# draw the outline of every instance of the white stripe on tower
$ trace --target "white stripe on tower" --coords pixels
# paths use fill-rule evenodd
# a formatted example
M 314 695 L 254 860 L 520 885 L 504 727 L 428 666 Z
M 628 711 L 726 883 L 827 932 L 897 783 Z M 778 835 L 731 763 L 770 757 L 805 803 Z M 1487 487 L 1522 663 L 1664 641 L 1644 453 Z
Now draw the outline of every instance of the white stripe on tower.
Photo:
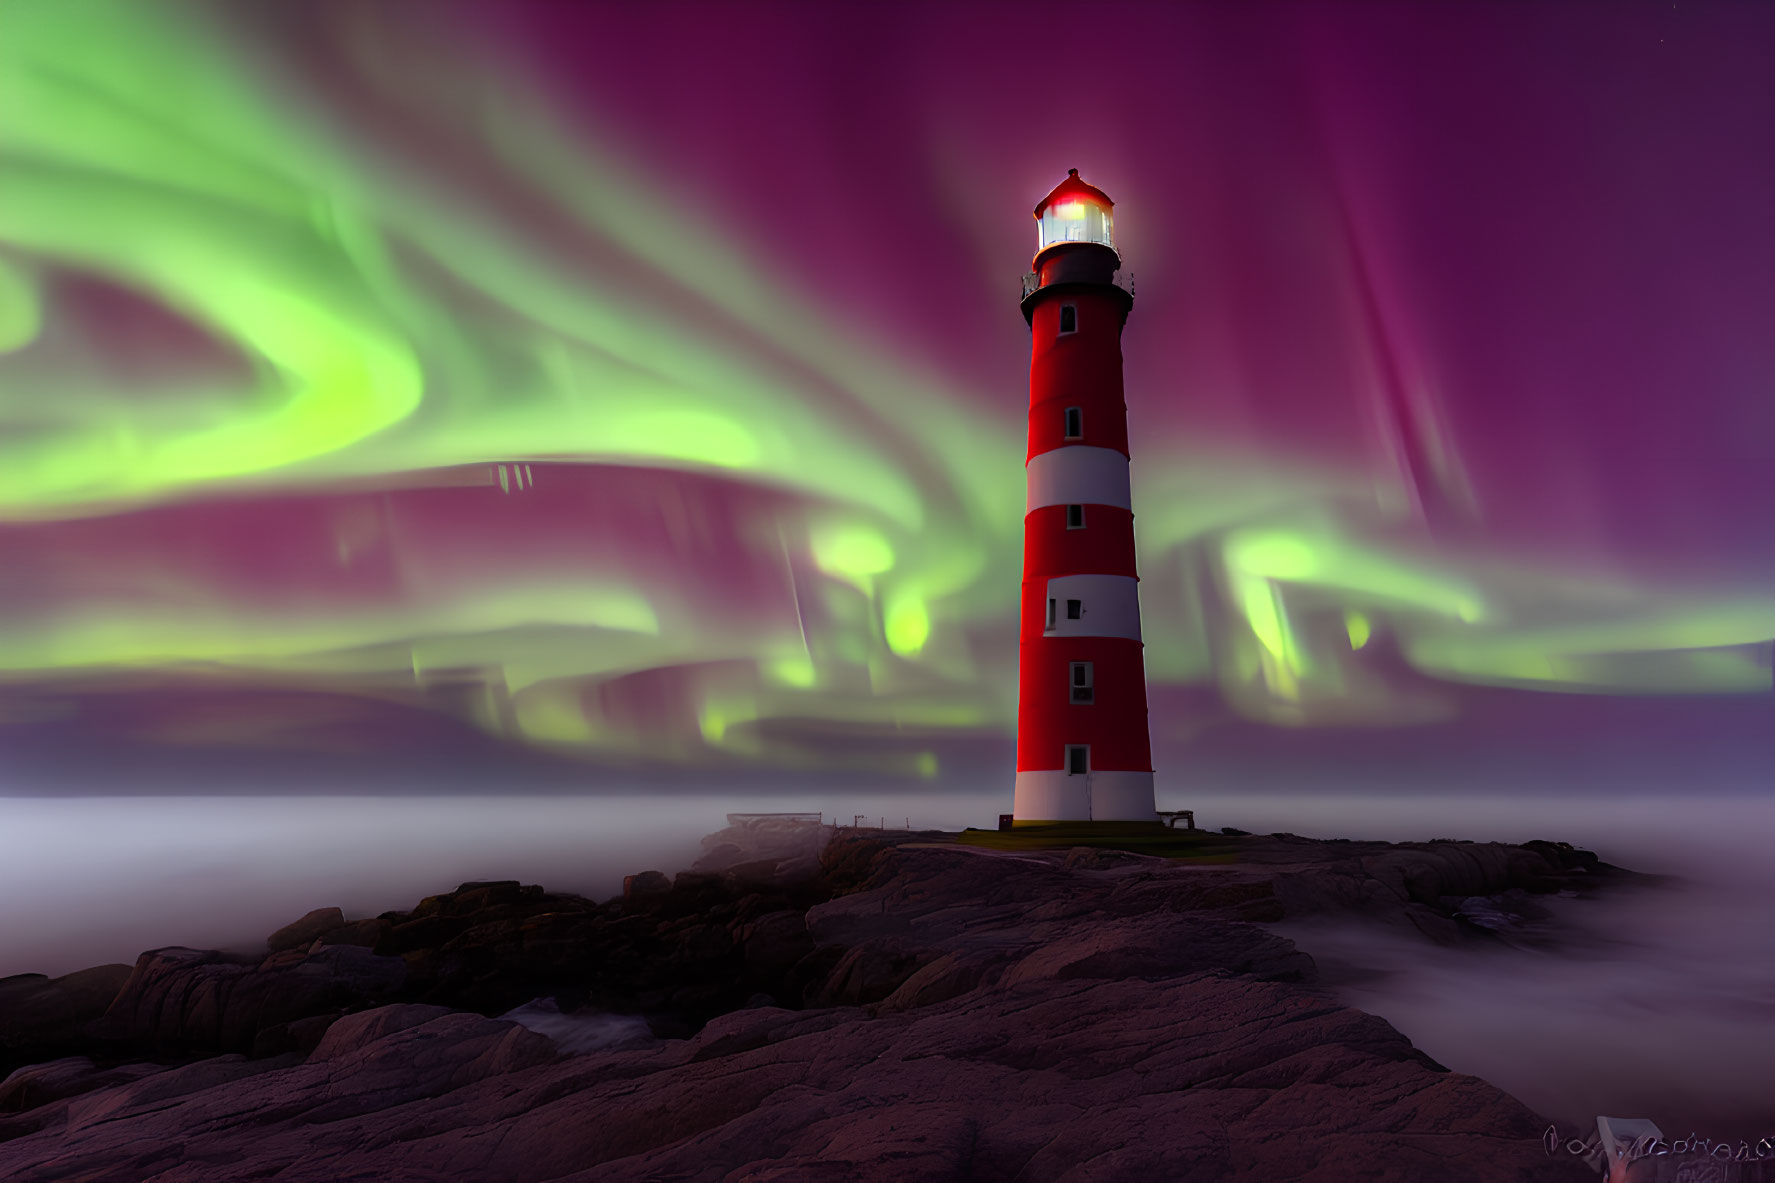
M 1027 463 L 1027 512 L 1047 506 L 1070 504 L 1096 504 L 1131 509 L 1129 458 L 1118 450 L 1080 445 L 1066 445 L 1032 456 Z
M 1055 603 L 1051 626 L 1044 629 L 1043 635 L 1049 637 L 1113 637 L 1141 641 L 1137 579 L 1132 576 L 1090 573 L 1052 577 L 1047 580 L 1046 596 Z M 1079 614 L 1073 619 L 1070 610 L 1076 604 Z

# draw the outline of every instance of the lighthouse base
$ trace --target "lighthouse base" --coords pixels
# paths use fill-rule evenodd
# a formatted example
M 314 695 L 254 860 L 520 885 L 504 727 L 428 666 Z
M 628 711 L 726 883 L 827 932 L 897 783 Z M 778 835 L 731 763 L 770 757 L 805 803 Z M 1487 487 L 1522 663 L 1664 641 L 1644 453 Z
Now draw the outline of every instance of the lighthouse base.
M 1152 771 L 1098 771 L 1082 774 L 1069 774 L 1062 770 L 1019 771 L 1016 775 L 1013 810 L 1015 823 L 1049 821 L 1157 821 Z

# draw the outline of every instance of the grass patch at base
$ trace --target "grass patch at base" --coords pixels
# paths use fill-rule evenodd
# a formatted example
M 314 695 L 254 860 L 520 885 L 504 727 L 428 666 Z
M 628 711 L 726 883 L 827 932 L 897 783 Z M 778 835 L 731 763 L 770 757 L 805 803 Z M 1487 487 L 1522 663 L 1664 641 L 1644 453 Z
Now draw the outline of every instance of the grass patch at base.
M 1175 830 L 1161 824 L 1132 822 L 1057 822 L 1023 824 L 1010 831 L 967 829 L 956 838 L 958 843 L 989 849 L 1009 851 L 1064 849 L 1083 846 L 1206 863 L 1230 863 L 1238 861 L 1238 838 L 1201 831 Z

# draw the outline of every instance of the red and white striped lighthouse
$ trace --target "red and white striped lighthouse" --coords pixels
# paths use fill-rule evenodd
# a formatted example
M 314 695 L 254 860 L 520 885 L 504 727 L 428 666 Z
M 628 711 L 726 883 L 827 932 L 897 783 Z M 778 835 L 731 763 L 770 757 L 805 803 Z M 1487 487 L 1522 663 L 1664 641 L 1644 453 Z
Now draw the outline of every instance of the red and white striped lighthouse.
M 1133 303 L 1132 284 L 1121 281 L 1110 197 L 1079 178 L 1076 168 L 1034 208 L 1039 230 L 1038 250 L 1021 305 L 1032 335 L 1024 568 L 1021 606 L 1018 759 L 1013 811 L 1016 822 L 1075 820 L 1152 821 L 1156 818 L 1139 611 L 1120 334 Z

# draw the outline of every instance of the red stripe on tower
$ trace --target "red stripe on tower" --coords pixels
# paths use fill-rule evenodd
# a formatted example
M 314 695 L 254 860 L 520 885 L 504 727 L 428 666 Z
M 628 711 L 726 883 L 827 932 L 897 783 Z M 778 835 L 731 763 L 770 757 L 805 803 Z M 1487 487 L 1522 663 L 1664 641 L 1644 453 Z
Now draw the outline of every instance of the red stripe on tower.
M 1032 334 L 1023 591 L 1021 605 L 1018 758 L 1013 817 L 1019 822 L 1078 820 L 1151 821 L 1155 815 L 1129 476 L 1129 444 L 1122 382 L 1121 331 L 1133 302 L 1132 285 L 1123 282 L 1113 234 L 1113 201 L 1078 177 L 1076 169 L 1034 209 L 1040 232 L 1033 274 L 1026 277 L 1022 308 Z

